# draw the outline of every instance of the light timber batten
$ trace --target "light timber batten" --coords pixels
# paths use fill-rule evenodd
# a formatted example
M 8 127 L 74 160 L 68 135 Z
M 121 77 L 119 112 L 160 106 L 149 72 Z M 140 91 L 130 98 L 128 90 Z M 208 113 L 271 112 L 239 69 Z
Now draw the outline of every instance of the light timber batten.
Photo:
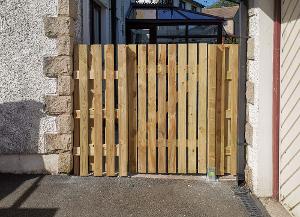
M 80 45 L 75 60 L 79 66 L 74 76 L 76 105 L 74 105 L 75 139 L 73 151 L 74 159 L 80 159 L 80 167 L 77 175 L 86 176 L 92 172 L 96 176 L 125 176 L 136 173 L 183 174 L 206 174 L 210 177 L 218 175 L 236 174 L 237 106 L 238 48 L 234 45 L 182 44 L 174 44 L 142 45 L 118 45 L 116 50 L 113 45 Z

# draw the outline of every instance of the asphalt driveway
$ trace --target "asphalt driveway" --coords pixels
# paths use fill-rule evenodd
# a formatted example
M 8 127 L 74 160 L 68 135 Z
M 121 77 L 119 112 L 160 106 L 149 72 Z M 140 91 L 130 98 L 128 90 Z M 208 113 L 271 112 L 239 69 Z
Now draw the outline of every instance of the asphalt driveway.
M 258 216 L 257 213 L 264 217 L 264 210 L 249 205 L 249 198 L 241 196 L 237 191 L 234 181 L 223 181 L 212 183 L 206 181 L 204 177 L 164 176 L 152 176 L 150 177 L 136 176 L 129 178 L 100 178 L 90 177 L 84 178 L 68 176 L 28 176 L 0 175 L 0 217 L 11 216 L 45 217 L 62 216 L 82 217 L 97 216 L 161 216 L 165 217 L 172 216 L 213 216 L 231 217 Z

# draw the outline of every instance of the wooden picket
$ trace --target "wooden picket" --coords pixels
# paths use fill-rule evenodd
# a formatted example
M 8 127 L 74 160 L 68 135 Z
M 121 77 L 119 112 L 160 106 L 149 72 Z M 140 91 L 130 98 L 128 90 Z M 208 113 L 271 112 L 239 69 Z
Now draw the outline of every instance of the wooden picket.
M 178 44 L 169 44 L 147 45 L 118 45 L 116 49 L 111 45 L 80 45 L 75 48 L 74 67 L 75 90 L 74 95 L 74 175 L 86 176 L 92 173 L 96 176 L 125 176 L 136 173 L 185 174 L 206 174 L 210 176 L 230 174 L 236 175 L 237 163 L 236 155 L 237 145 L 237 113 L 238 45 Z

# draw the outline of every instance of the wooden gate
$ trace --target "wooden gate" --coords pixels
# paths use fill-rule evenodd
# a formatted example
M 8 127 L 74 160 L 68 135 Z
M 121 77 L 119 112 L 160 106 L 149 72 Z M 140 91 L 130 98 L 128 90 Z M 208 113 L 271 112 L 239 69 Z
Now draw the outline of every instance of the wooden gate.
M 176 44 L 140 45 L 119 45 L 115 48 L 111 45 L 79 45 L 75 52 L 74 65 L 75 70 L 74 74 L 75 82 L 74 107 L 75 128 L 74 139 L 74 171 L 76 175 L 86 176 L 92 172 L 96 176 L 126 176 L 130 173 L 191 174 L 207 174 L 211 176 L 229 174 L 236 175 L 237 161 L 237 115 L 238 45 Z

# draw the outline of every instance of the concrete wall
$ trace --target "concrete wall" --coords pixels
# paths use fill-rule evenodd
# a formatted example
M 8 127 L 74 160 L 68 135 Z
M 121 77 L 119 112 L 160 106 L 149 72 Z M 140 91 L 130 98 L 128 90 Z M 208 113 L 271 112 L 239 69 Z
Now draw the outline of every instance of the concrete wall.
M 247 122 L 246 127 L 247 157 L 246 179 L 248 184 L 256 195 L 262 197 L 267 197 L 272 195 L 272 83 L 273 63 L 272 59 L 273 53 L 273 0 L 249 0 L 250 7 L 249 12 L 249 30 L 248 51 L 247 99 Z

